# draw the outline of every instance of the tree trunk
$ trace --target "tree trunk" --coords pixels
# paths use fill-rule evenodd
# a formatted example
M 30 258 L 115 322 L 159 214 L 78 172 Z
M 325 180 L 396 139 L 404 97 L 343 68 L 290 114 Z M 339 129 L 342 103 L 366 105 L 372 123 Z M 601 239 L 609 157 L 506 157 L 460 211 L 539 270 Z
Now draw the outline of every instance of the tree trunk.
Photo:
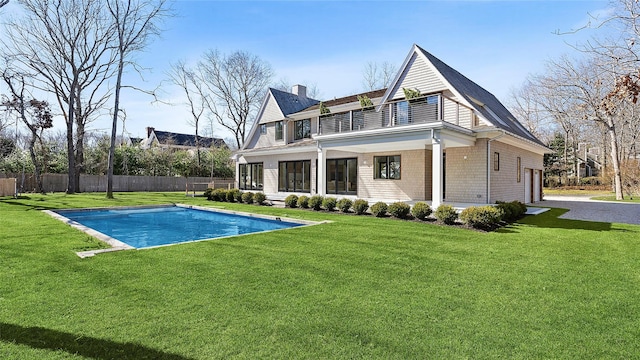
M 76 140 L 75 155 L 75 169 L 76 167 L 75 176 L 75 187 L 74 192 L 80 192 L 80 176 L 84 171 L 84 146 L 85 126 L 82 120 L 77 116 L 76 126 L 77 124 L 76 132 L 77 136 Z
M 37 129 L 30 129 L 32 133 L 29 143 L 29 151 L 32 162 L 34 165 L 34 175 L 36 179 L 36 192 L 44 194 L 43 185 L 41 175 L 41 168 L 40 164 L 37 160 L 35 150 L 35 145 L 37 138 L 37 132 L 36 134 Z
M 75 110 L 75 95 L 70 93 L 68 104 L 68 112 L 66 122 L 67 127 L 66 131 L 67 145 L 68 175 L 68 184 L 66 194 L 74 194 L 76 187 L 76 179 L 75 172 L 76 174 L 75 163 L 75 154 L 73 134 L 73 130 Z
M 611 149 L 611 157 L 614 175 L 614 185 L 616 196 L 616 200 L 623 200 L 624 198 L 622 187 L 621 172 L 618 149 L 618 142 L 616 137 L 615 126 L 611 117 L 607 118 L 607 131 L 610 137 Z
M 108 159 L 107 182 L 107 186 L 106 197 L 109 199 L 113 199 L 113 180 L 114 166 L 115 146 L 117 130 L 117 126 L 119 107 L 119 101 L 124 63 L 123 62 L 123 55 L 121 52 L 118 67 L 118 71 L 115 90 L 114 110 L 111 133 L 110 144 Z

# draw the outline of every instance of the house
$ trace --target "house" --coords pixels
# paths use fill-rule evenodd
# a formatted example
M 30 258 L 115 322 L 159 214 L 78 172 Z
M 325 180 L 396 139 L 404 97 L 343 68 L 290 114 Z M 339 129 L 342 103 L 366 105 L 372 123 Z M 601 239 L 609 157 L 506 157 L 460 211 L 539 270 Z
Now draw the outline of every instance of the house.
M 147 149 L 153 146 L 169 149 L 173 149 L 192 150 L 196 148 L 196 136 L 194 135 L 160 131 L 152 127 L 146 127 L 147 137 L 140 142 L 140 148 Z M 223 147 L 227 148 L 227 145 L 223 139 L 198 136 L 198 143 L 200 148 Z
M 481 204 L 516 200 L 528 203 L 542 200 L 543 155 L 550 150 L 521 125 L 496 97 L 419 46 L 414 45 L 388 88 L 326 101 L 322 104 L 331 112 L 321 114 L 320 101 L 307 98 L 305 88 L 299 85 L 288 93 L 269 88 L 246 142 L 235 154 L 237 187 L 244 190 L 263 191 L 268 197 L 276 199 L 292 194 L 347 196 L 379 201 L 428 201 L 435 207 L 444 202 Z

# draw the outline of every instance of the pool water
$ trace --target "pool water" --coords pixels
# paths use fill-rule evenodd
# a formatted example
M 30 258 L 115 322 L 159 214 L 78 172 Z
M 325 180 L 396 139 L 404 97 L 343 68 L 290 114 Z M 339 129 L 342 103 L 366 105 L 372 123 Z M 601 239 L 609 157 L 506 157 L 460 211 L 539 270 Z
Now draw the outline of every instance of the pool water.
M 57 211 L 57 213 L 67 218 L 138 249 L 186 242 L 259 232 L 289 228 L 304 225 L 297 223 L 212 211 L 174 206 L 130 209 L 70 210 Z

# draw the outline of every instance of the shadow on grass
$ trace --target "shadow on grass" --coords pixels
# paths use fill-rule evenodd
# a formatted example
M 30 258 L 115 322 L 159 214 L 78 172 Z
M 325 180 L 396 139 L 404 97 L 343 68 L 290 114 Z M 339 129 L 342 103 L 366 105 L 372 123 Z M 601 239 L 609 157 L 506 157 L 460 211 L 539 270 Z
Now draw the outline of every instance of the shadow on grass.
M 180 355 L 167 353 L 141 345 L 132 343 L 122 343 L 74 334 L 38 327 L 25 327 L 17 325 L 5 323 L 0 323 L 0 340 L 6 342 L 14 343 L 28 346 L 37 349 L 46 349 L 56 351 L 62 350 L 68 353 L 96 359 L 151 359 L 184 360 L 191 359 Z
M 550 210 L 542 214 L 533 216 L 529 215 L 519 221 L 517 223 L 542 228 L 550 228 L 598 231 L 632 232 L 632 230 L 613 228 L 611 223 L 607 222 L 585 221 L 581 220 L 563 219 L 558 217 L 569 211 L 568 209 L 552 208 Z M 496 232 L 505 233 L 512 233 L 517 232 L 514 227 L 508 227 L 506 228 L 500 229 Z
M 28 197 L 19 197 L 16 199 L 12 198 L 8 199 L 0 199 L 0 203 L 3 203 L 9 205 L 15 205 L 20 206 L 28 210 L 51 210 L 59 208 L 55 206 L 45 206 L 41 204 L 33 204 L 24 202 L 19 200 L 32 200 Z M 44 200 L 34 200 L 36 201 L 40 201 L 44 202 Z

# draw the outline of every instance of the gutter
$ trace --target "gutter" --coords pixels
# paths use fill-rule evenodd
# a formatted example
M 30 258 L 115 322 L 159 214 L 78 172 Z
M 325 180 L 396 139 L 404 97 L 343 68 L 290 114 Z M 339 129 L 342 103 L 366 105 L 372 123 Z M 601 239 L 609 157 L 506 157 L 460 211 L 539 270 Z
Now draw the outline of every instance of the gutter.
M 490 191 L 491 169 L 491 142 L 495 140 L 499 139 L 507 135 L 505 129 L 504 131 L 503 129 L 501 134 L 495 137 L 491 138 L 487 141 L 487 163 L 486 186 L 486 203 L 489 204 L 490 202 Z

